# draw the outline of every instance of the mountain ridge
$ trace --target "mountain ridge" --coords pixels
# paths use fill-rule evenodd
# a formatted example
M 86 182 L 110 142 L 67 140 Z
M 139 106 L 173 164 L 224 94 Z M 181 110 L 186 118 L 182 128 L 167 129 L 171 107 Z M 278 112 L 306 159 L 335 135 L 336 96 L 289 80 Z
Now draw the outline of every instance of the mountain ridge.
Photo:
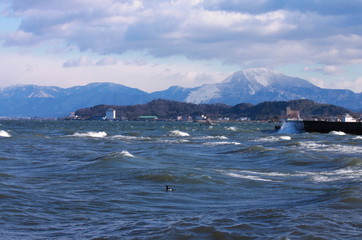
M 166 99 L 176 101 L 192 103 L 221 103 L 229 105 L 235 105 L 241 103 L 246 103 L 257 104 L 266 101 L 286 101 L 300 99 L 309 99 L 321 103 L 326 103 L 348 108 L 352 110 L 360 109 L 362 104 L 362 93 L 355 93 L 349 90 L 337 89 L 324 89 L 316 86 L 306 80 L 296 77 L 292 77 L 264 68 L 258 69 L 249 69 L 236 72 L 231 75 L 221 82 L 212 84 L 206 84 L 192 88 L 186 88 L 179 86 L 172 86 L 165 90 L 148 93 L 141 90 L 123 85 L 110 82 L 96 82 L 81 86 L 76 86 L 68 88 L 64 88 L 53 86 L 21 85 L 12 86 L 0 89 L 0 116 L 11 117 L 63 117 L 68 115 L 77 109 L 89 107 L 102 104 L 117 105 L 127 105 L 144 104 L 155 99 Z

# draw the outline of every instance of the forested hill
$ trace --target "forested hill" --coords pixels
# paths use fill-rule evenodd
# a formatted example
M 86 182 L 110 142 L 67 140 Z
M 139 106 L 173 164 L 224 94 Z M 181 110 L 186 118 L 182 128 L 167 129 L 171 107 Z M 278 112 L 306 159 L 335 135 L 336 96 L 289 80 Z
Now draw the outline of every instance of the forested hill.
M 347 113 L 354 115 L 354 113 L 344 108 L 328 104 L 322 104 L 307 100 L 278 101 L 270 102 L 265 102 L 255 105 L 243 103 L 233 106 L 222 104 L 197 104 L 180 102 L 158 99 L 145 104 L 124 106 L 114 105 L 99 105 L 92 107 L 77 110 L 75 114 L 81 118 L 88 119 L 100 116 L 105 116 L 105 114 L 108 109 L 112 109 L 116 110 L 117 118 L 125 118 L 130 120 L 134 120 L 141 116 L 156 116 L 162 119 L 169 119 L 174 118 L 177 116 L 189 116 L 194 117 L 204 115 L 210 118 L 214 119 L 223 117 L 227 117 L 233 119 L 237 119 L 241 117 L 247 117 L 253 120 L 269 120 L 281 115 L 289 107 L 294 110 L 300 111 L 301 117 L 309 117 L 313 116 L 324 117 L 341 115 Z

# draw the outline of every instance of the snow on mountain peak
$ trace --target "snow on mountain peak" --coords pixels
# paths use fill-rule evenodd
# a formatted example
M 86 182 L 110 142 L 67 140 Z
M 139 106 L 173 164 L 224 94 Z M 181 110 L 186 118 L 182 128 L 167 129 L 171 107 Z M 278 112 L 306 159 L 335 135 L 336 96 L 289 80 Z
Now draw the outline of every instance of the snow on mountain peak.
M 250 81 L 255 81 L 266 87 L 270 85 L 272 82 L 273 78 L 274 78 L 277 76 L 281 76 L 282 74 L 269 69 L 263 68 L 251 68 L 253 69 L 249 69 L 242 71 L 241 71 L 244 75 L 246 79 L 247 79 Z

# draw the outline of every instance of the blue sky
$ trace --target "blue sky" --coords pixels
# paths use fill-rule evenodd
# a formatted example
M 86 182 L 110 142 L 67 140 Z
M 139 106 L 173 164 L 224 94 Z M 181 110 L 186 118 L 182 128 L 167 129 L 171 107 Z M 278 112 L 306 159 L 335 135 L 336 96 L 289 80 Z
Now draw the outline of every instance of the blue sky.
M 362 0 L 167 0 L 0 0 L 0 88 L 17 84 L 35 84 L 39 85 L 68 87 L 95 82 L 113 82 L 141 89 L 148 92 L 165 89 L 174 85 L 193 87 L 208 83 L 220 82 L 233 72 L 250 68 L 269 68 L 287 75 L 304 78 L 321 87 L 350 89 L 355 92 L 362 92 Z

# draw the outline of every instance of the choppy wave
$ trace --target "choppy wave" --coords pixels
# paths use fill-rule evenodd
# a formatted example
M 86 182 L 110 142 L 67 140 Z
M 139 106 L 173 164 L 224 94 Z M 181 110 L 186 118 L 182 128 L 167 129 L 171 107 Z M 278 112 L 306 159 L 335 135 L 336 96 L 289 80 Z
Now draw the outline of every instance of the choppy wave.
M 362 174 L 362 170 L 359 168 L 343 168 L 345 169 L 340 169 L 332 171 L 312 172 L 302 172 L 299 174 L 304 174 L 309 177 L 314 182 L 331 182 L 344 180 L 361 181 Z
M 241 131 L 238 127 L 234 126 L 230 126 L 232 127 L 227 127 L 224 129 L 231 131 L 236 131 L 234 132 Z
M 112 138 L 123 140 L 129 141 L 131 140 L 136 141 L 140 140 L 138 141 L 148 140 L 152 140 L 152 138 L 148 137 L 142 137 L 144 136 L 138 137 L 134 136 L 118 135 L 114 135 L 116 136 L 112 136 Z
M 172 139 L 160 139 L 156 141 L 160 143 L 173 144 L 188 143 L 190 142 L 190 140 L 184 139 L 170 140 Z
M 98 138 L 102 138 L 107 136 L 107 133 L 103 131 L 101 132 L 97 132 L 89 131 L 91 132 L 86 132 L 82 133 L 78 132 L 74 133 L 73 136 L 80 137 L 87 137 Z
M 225 136 L 219 135 L 221 136 L 206 136 L 198 137 L 194 137 L 194 139 L 217 139 L 221 140 L 225 140 L 229 139 Z
M 342 135 L 346 135 L 346 133 L 341 131 L 331 131 L 330 134 L 344 136 Z
M 350 135 L 340 136 L 329 134 L 292 134 L 266 130 L 273 125 L 266 123 L 221 123 L 210 128 L 197 126 L 193 123 L 173 122 L 159 122 L 37 121 L 0 121 L 4 125 L 0 128 L 11 134 L 13 138 L 1 138 L 0 161 L 3 167 L 0 171 L 2 208 L 0 222 L 2 235 L 18 239 L 47 239 L 61 236 L 66 239 L 211 239 L 215 238 L 224 239 L 253 238 L 262 239 L 304 239 L 321 237 L 327 239 L 360 239 L 361 215 L 359 210 L 362 202 L 362 151 L 361 136 Z M 176 130 L 191 134 L 189 136 L 169 135 Z M 169 193 L 165 191 L 166 183 L 177 191 Z M 66 218 L 66 223 L 58 226 L 53 225 Z
M 288 141 L 292 139 L 290 136 L 269 136 L 267 137 L 258 139 L 255 141 L 268 142 L 283 141 Z
M 277 182 L 278 180 L 269 179 L 261 176 L 265 174 L 258 173 L 260 172 L 246 171 L 241 171 L 237 170 L 231 171 L 223 171 L 219 170 L 219 172 L 225 175 L 236 178 L 240 178 L 250 180 L 268 182 Z
M 170 132 L 169 135 L 169 136 L 173 136 L 186 137 L 190 136 L 187 132 L 183 132 L 178 130 L 174 130 Z
M 121 156 L 135 158 L 135 156 L 127 151 L 128 150 L 124 150 L 120 152 L 120 154 Z
M 210 146 L 225 145 L 239 145 L 242 143 L 236 142 L 232 142 L 225 141 L 221 142 L 207 142 L 202 144 Z
M 3 130 L 0 130 L 0 137 L 6 137 L 7 138 L 12 136 L 7 132 Z
M 362 146 L 349 145 L 333 144 L 327 144 L 311 141 L 307 141 L 305 142 L 301 142 L 300 144 L 301 148 L 306 150 L 320 152 L 332 152 L 347 153 L 351 153 L 355 154 L 358 153 L 362 153 Z
M 362 177 L 362 170 L 359 168 L 355 168 L 350 167 L 341 169 L 328 171 L 314 172 L 311 171 L 307 172 L 283 173 L 279 172 L 264 172 L 241 170 L 216 170 L 218 172 L 231 177 L 240 178 L 257 181 L 270 182 L 275 182 L 298 181 L 302 177 L 309 181 L 319 183 L 328 182 L 345 181 L 347 180 L 360 182 Z

